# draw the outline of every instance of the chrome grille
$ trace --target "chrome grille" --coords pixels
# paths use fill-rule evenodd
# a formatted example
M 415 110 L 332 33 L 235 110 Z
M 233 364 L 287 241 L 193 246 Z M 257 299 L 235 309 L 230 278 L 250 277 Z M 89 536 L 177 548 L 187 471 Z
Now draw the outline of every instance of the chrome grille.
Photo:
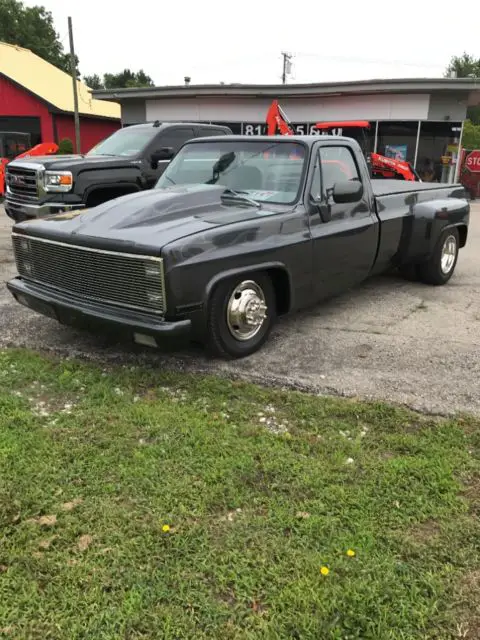
M 155 257 L 80 247 L 61 242 L 35 238 L 21 234 L 13 233 L 12 238 L 16 263 L 19 274 L 26 279 L 87 300 L 101 302 L 161 315 L 166 311 L 163 260 Z
M 19 166 L 13 166 L 7 165 L 6 172 L 6 179 L 7 193 L 19 200 L 30 202 L 34 202 L 38 200 L 37 170 Z

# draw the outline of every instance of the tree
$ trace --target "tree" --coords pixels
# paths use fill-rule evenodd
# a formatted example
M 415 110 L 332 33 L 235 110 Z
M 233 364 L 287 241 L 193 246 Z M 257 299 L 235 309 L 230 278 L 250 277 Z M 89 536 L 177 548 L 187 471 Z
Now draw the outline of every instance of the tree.
M 462 56 L 453 56 L 450 61 L 450 62 L 445 71 L 444 76 L 449 78 L 453 71 L 456 78 L 466 78 L 470 77 L 475 78 L 480 78 L 480 58 L 476 59 L 465 51 Z
M 67 155 L 72 154 L 74 153 L 74 149 L 72 140 L 69 138 L 63 138 L 59 143 L 59 148 L 57 152 L 57 154 L 62 155 Z
M 146 75 L 142 68 L 139 72 L 133 72 L 129 69 L 124 69 L 123 71 L 117 74 L 113 74 L 105 73 L 103 83 L 105 89 L 125 88 L 134 87 L 148 87 L 155 86 L 150 76 Z
M 454 56 L 452 57 L 448 66 L 445 71 L 444 76 L 449 78 L 453 71 L 457 78 L 480 78 L 480 58 L 476 59 L 465 51 L 462 56 Z M 480 124 L 480 106 L 472 106 L 467 109 L 467 117 L 475 124 Z
M 150 76 L 146 75 L 142 68 L 139 72 L 133 72 L 129 69 L 126 69 L 121 72 L 116 74 L 107 73 L 103 75 L 103 81 L 97 73 L 89 76 L 84 76 L 83 80 L 88 87 L 94 90 L 123 88 L 134 87 L 148 87 L 155 86 Z
M 16 0 L 0 0 L 0 41 L 16 45 L 29 49 L 34 53 L 64 71 L 70 73 L 70 56 L 64 50 L 58 34 L 55 29 L 52 14 L 42 6 L 25 7 L 22 1 Z M 78 56 L 75 60 L 78 74 Z
M 474 149 L 480 149 L 480 125 L 473 124 L 470 120 L 465 120 L 464 127 L 462 139 L 462 148 L 473 150 Z
M 94 90 L 97 90 L 105 88 L 101 79 L 98 75 L 99 74 L 94 74 L 90 76 L 84 76 L 83 79 L 84 83 L 90 88 Z

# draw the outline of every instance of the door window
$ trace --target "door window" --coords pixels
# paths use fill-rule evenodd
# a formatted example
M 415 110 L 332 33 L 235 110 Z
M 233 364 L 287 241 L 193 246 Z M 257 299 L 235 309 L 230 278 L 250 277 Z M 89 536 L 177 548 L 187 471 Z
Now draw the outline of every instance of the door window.
M 336 182 L 351 180 L 361 180 L 356 163 L 351 151 L 348 147 L 338 146 L 332 146 L 330 147 L 321 147 L 320 152 L 320 157 L 322 184 L 323 188 L 322 191 L 324 196 L 328 196 Z
M 173 129 L 168 129 L 160 136 L 157 147 L 162 148 L 170 147 L 174 149 L 175 154 L 183 144 L 189 140 L 195 137 L 193 128 L 171 128 Z

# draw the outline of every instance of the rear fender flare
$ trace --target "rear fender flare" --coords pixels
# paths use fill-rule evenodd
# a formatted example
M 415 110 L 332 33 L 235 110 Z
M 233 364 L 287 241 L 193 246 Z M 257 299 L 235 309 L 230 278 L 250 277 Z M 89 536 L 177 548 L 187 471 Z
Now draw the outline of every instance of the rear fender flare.
M 445 229 L 456 227 L 468 227 L 469 213 L 470 208 L 468 202 L 452 198 L 446 198 L 442 200 L 419 203 L 413 206 L 413 216 L 407 216 L 404 220 L 404 228 L 399 248 L 398 263 L 403 264 L 422 261 L 431 256 L 440 236 Z

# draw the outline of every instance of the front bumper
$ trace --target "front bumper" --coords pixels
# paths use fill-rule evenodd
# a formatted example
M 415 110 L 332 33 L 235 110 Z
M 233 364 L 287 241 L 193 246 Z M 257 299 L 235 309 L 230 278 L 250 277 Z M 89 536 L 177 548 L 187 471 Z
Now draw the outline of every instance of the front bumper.
M 47 202 L 40 204 L 33 204 L 17 200 L 7 194 L 4 204 L 7 215 L 16 222 L 21 222 L 28 219 L 35 218 L 40 218 L 71 210 L 84 208 L 84 204 L 73 204 L 58 202 Z
M 136 343 L 151 346 L 157 346 L 157 341 L 176 339 L 185 340 L 189 338 L 191 333 L 191 320 L 187 319 L 170 322 L 145 314 L 118 308 L 103 304 L 78 299 L 36 284 L 26 281 L 18 276 L 7 282 L 7 288 L 18 302 L 39 313 L 57 320 L 63 324 L 93 331 L 105 329 L 109 331 L 113 330 Z

